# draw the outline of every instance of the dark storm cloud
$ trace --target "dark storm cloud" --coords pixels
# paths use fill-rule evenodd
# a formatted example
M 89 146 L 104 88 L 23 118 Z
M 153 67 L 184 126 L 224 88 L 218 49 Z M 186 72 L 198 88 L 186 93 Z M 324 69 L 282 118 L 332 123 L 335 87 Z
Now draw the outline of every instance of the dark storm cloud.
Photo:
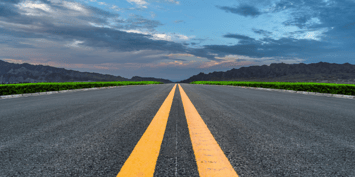
M 220 61 L 220 59 L 216 59 L 214 56 L 214 55 L 209 54 L 210 50 L 208 48 L 196 49 L 189 48 L 188 50 L 187 48 L 187 53 L 200 57 L 203 57 L 211 60 Z
M 288 10 L 288 9 L 297 7 L 298 6 L 304 5 L 304 2 L 298 1 L 291 1 L 293 0 L 287 1 L 282 0 L 278 2 L 277 2 L 269 8 L 266 10 L 269 12 L 276 13 L 274 12 L 279 12 L 284 10 Z
M 25 31 L 9 29 L 0 28 L 0 35 L 1 37 L 2 35 L 3 39 L 7 39 L 7 41 L 18 42 L 28 39 L 41 38 L 48 38 L 48 35 L 39 33 L 34 33 L 30 31 Z M 56 37 L 58 36 L 54 36 L 52 37 Z M 58 37 L 57 40 L 59 39 Z
M 16 4 L 22 1 L 20 0 L 1 0 L 0 2 L 3 3 L 7 3 Z
M 162 25 L 159 21 L 146 19 L 139 15 L 132 15 L 131 18 L 128 19 L 124 22 L 128 24 L 125 27 L 125 29 L 135 29 L 140 28 L 149 29 L 153 29 L 157 27 Z
M 243 59 L 236 59 L 235 61 L 238 62 L 247 61 L 249 60 Z
M 269 36 L 273 33 L 272 32 L 266 31 L 267 30 L 257 29 L 252 29 L 254 33 L 259 34 L 265 36 Z
M 0 39 L 0 44 L 5 44 L 10 47 L 15 48 L 35 48 L 34 46 L 27 44 L 21 43 L 21 41 L 20 43 L 21 39 L 15 39 L 12 37 L 13 38 L 6 37 L 2 37 L 1 41 Z M 0 32 L 1 34 L 1 29 Z
M 200 43 L 209 39 L 205 38 L 194 38 L 191 40 L 195 40 L 200 42 Z
M 182 59 L 173 59 L 171 60 L 182 61 L 186 61 L 188 60 Z
M 15 5 L 21 1 L 19 0 L 3 0 L 1 1 L 0 2 L 0 17 L 5 17 L 16 16 L 20 15 L 17 11 L 17 7 Z
M 303 57 L 308 56 L 308 57 L 317 55 L 324 50 L 332 51 L 336 51 L 337 48 L 332 48 L 330 43 L 307 39 L 282 38 L 277 40 L 268 37 L 257 40 L 243 35 L 233 34 L 227 34 L 229 35 L 224 35 L 224 37 L 240 39 L 241 41 L 237 44 L 232 46 L 222 45 L 204 45 L 205 49 L 207 49 L 212 52 L 219 54 L 219 56 L 224 56 L 230 54 L 243 55 L 251 57 L 258 57 L 256 58 L 265 57 L 283 57 L 281 56 L 290 57 Z
M 225 6 L 219 7 L 221 6 L 215 6 L 221 9 L 227 11 L 225 12 L 230 12 L 236 14 L 241 15 L 246 17 L 249 16 L 255 17 L 260 15 L 261 13 L 257 8 L 249 5 L 243 4 L 237 7 L 229 7 Z
M 44 16 L 31 16 L 20 14 L 21 10 L 11 4 L 12 5 L 6 4 L 6 11 L 1 11 L 0 16 L 4 16 L 0 21 L 11 22 L 11 26 L 2 25 L 5 27 L 0 28 L 1 36 L 3 35 L 12 36 L 14 40 L 19 40 L 11 43 L 13 47 L 31 47 L 30 45 L 20 44 L 18 41 L 33 38 L 41 38 L 51 40 L 72 42 L 73 40 L 84 41 L 78 46 L 87 46 L 97 48 L 105 48 L 111 51 L 125 52 L 143 50 L 158 50 L 173 53 L 192 53 L 202 57 L 207 57 L 214 60 L 214 56 L 208 54 L 203 50 L 194 51 L 193 49 L 187 49 L 187 47 L 180 43 L 162 40 L 157 40 L 149 39 L 154 36 L 135 33 L 129 33 L 112 28 L 92 26 L 87 23 L 93 22 L 100 26 L 109 24 L 109 19 L 119 23 L 114 27 L 122 27 L 119 29 L 146 29 L 153 30 L 156 26 L 163 25 L 159 21 L 149 20 L 137 15 L 132 15 L 126 20 L 121 20 L 117 19 L 118 15 L 92 7 L 83 5 L 81 6 L 91 15 L 86 15 L 70 16 L 70 18 L 64 18 L 65 21 L 59 24 L 55 23 L 57 19 L 53 20 Z M 62 15 L 70 14 L 77 11 L 67 8 L 61 4 L 55 4 L 49 1 L 45 2 L 53 9 L 57 10 L 55 15 Z M 24 28 L 17 25 L 33 25 L 37 28 Z M 43 13 L 44 11 L 36 8 L 37 12 Z M 58 18 L 64 19 L 62 16 Z
M 264 35 L 264 38 L 257 40 L 249 36 L 237 34 L 227 34 L 222 37 L 238 39 L 238 44 L 232 46 L 222 45 L 206 45 L 199 49 L 189 48 L 187 45 L 163 40 L 153 40 L 151 35 L 147 35 L 120 31 L 114 28 L 107 28 L 88 25 L 90 21 L 99 26 L 110 25 L 110 20 L 117 23 L 115 27 L 122 29 L 146 29 L 153 30 L 158 26 L 162 25 L 159 21 L 149 20 L 137 15 L 132 16 L 126 20 L 117 19 L 119 15 L 88 6 L 82 5 L 83 8 L 89 12 L 88 15 L 83 14 L 66 18 L 49 18 L 45 16 L 30 16 L 20 14 L 21 10 L 14 6 L 15 3 L 0 3 L 0 22 L 5 22 L 0 29 L 0 36 L 12 37 L 11 41 L 2 42 L 15 48 L 32 47 L 29 45 L 19 43 L 25 39 L 40 38 L 56 41 L 69 42 L 75 40 L 84 41 L 78 46 L 87 46 L 95 48 L 105 48 L 114 51 L 125 52 L 143 50 L 154 50 L 165 51 L 168 53 L 187 53 L 213 60 L 217 60 L 213 54 L 215 54 L 221 57 L 232 54 L 253 57 L 294 57 L 305 58 L 320 55 L 339 52 L 348 52 L 353 51 L 355 31 L 355 12 L 351 9 L 355 9 L 355 2 L 351 1 L 333 1 L 330 6 L 322 1 L 301 1 L 292 0 L 290 1 L 280 0 L 269 13 L 274 13 L 286 10 L 292 10 L 290 18 L 283 25 L 299 26 L 302 30 L 293 32 L 288 34 L 290 36 L 275 40 L 269 36 L 273 33 L 260 29 L 253 29 L 254 33 Z M 257 16 L 261 14 L 257 8 L 245 5 L 234 8 L 228 7 L 218 7 L 229 12 L 245 16 Z M 309 39 L 298 39 L 293 36 L 322 29 L 326 29 L 320 41 Z M 58 16 L 74 13 L 74 10 L 67 8 L 60 4 L 56 4 L 46 1 L 46 4 L 52 8 L 58 10 Z M 318 19 L 320 23 L 310 23 L 311 19 Z M 37 28 L 26 28 L 21 26 L 31 25 Z M 201 42 L 208 39 L 191 39 Z M 191 41 L 190 45 L 197 45 Z M 64 20 L 57 24 L 59 19 Z M 47 13 L 42 10 L 41 13 Z
M 183 42 L 182 44 L 186 46 L 190 44 L 189 43 Z
M 0 4 L 0 9 L 3 7 L 6 9 L 5 11 L 1 10 L 0 11 L 0 16 L 6 16 L 6 18 L 0 19 L 0 22 L 4 21 L 16 24 L 26 24 L 24 25 L 32 24 L 36 24 L 34 25 L 40 24 L 43 26 L 49 25 L 54 23 L 55 21 L 44 16 L 35 16 L 20 14 L 24 12 L 17 7 L 15 3 L 10 4 L 6 3 L 4 4 Z M 119 15 L 108 12 L 95 7 L 93 7 L 81 4 L 81 5 L 91 16 L 79 15 L 75 17 L 71 17 L 64 19 L 56 19 L 59 21 L 65 21 L 66 24 L 76 25 L 80 25 L 83 23 L 87 24 L 88 21 L 104 25 L 108 24 L 108 18 L 115 18 L 119 16 Z M 69 9 L 61 3 L 53 3 L 50 1 L 45 0 L 36 1 L 42 3 L 43 3 L 56 10 L 56 13 L 50 15 L 57 16 L 65 14 L 66 15 L 73 13 L 79 13 L 73 9 Z M 40 9 L 31 9 L 35 12 L 40 13 L 47 15 L 50 14 Z M 23 1 L 15 1 L 19 3 Z M 35 1 L 27 1 L 30 2 L 37 2 Z M 66 2 L 72 2 L 71 0 Z
M 349 51 L 354 50 L 349 46 L 354 46 L 355 44 L 354 38 L 355 34 L 355 27 L 348 24 L 355 24 L 355 11 L 352 9 L 355 9 L 355 1 L 346 0 L 340 1 L 330 0 L 327 2 L 320 0 L 299 1 L 295 0 L 279 1 L 279 4 L 286 3 L 292 3 L 293 5 L 288 7 L 292 12 L 289 20 L 287 20 L 283 25 L 290 26 L 297 26 L 302 29 L 308 31 L 325 30 L 320 38 L 321 38 L 321 41 L 333 43 L 333 46 L 338 48 L 343 51 Z M 312 19 L 319 22 L 312 22 Z M 327 49 L 324 49 L 324 52 L 327 52 Z M 344 26 L 349 26 L 345 29 Z
M 249 41 L 254 40 L 254 39 L 244 35 L 234 34 L 226 34 L 228 35 L 224 35 L 223 37 L 228 38 L 234 38 L 242 40 L 248 40 Z
M 330 0 L 327 2 L 323 0 L 309 0 L 305 1 L 293 0 L 281 0 L 273 6 L 273 10 L 269 13 L 283 11 L 287 11 L 291 12 L 290 19 L 284 22 L 284 25 L 291 26 L 297 26 L 300 28 L 314 29 L 326 27 L 339 27 L 345 24 L 349 23 L 354 22 L 355 12 L 353 10 L 355 7 L 355 2 L 350 0 L 341 0 L 343 1 Z M 315 18 L 319 20 L 319 24 L 312 24 L 310 20 Z
M 350 0 L 338 1 L 334 1 L 330 0 L 326 2 L 322 0 L 311 0 L 307 1 L 291 0 L 282 0 L 269 7 L 269 11 L 263 12 L 271 14 L 286 11 L 290 13 L 289 19 L 282 24 L 288 26 L 297 26 L 301 30 L 288 33 L 284 33 L 289 37 L 284 37 L 277 40 L 270 37 L 271 32 L 260 29 L 253 29 L 253 32 L 264 36 L 264 38 L 257 40 L 250 37 L 236 34 L 227 34 L 222 37 L 235 38 L 240 40 L 238 44 L 233 46 L 221 45 L 204 45 L 205 49 L 218 54 L 220 56 L 231 54 L 244 55 L 252 57 L 290 57 L 309 58 L 318 56 L 328 56 L 336 53 L 350 56 L 354 50 L 352 46 L 355 46 L 355 14 L 355 2 Z M 323 34 L 319 36 L 320 40 L 310 39 L 312 38 L 304 39 L 295 36 L 305 36 L 309 32 L 323 31 Z M 226 7 L 221 9 L 231 12 L 239 13 L 239 8 Z
M 14 8 L 10 8 L 8 7 L 12 5 L 4 5 L 0 4 L 0 18 L 2 15 L 2 17 L 17 16 L 20 14 L 12 9 Z
M 187 60 L 179 58 L 171 58 L 167 56 L 162 56 L 157 60 L 165 60 L 178 61 L 187 61 Z
M 153 36 L 149 35 L 133 33 L 129 33 L 113 29 L 107 28 L 101 28 L 89 26 L 73 27 L 66 27 L 46 26 L 44 33 L 52 35 L 59 35 L 64 38 L 68 39 L 75 39 L 81 41 L 85 41 L 80 45 L 99 48 L 107 48 L 113 51 L 118 51 L 123 52 L 143 50 L 167 50 L 171 52 L 184 52 L 185 50 L 182 44 L 161 40 L 154 40 L 147 38 Z
M 238 43 L 240 46 L 244 45 L 249 46 L 246 48 L 250 48 L 249 47 L 252 45 L 257 43 L 257 41 L 253 38 L 243 35 L 235 34 L 226 34 L 228 35 L 224 35 L 223 37 L 228 38 L 234 38 L 239 40 Z M 240 47 L 240 48 L 238 47 L 237 51 L 241 50 L 245 50 L 245 47 Z M 248 49 L 246 49 L 248 50 L 250 49 Z
M 90 6 L 86 6 L 84 7 L 92 13 L 99 15 L 103 17 L 118 17 L 118 14 L 114 14 L 110 12 L 94 7 Z
M 309 13 L 305 12 L 303 13 L 291 13 L 293 14 L 291 19 L 287 20 L 288 21 L 283 22 L 283 25 L 288 26 L 296 26 L 300 28 L 301 29 L 305 29 L 313 27 L 309 24 L 306 23 L 311 20 L 311 19 L 315 17 L 312 13 L 311 15 L 312 12 Z

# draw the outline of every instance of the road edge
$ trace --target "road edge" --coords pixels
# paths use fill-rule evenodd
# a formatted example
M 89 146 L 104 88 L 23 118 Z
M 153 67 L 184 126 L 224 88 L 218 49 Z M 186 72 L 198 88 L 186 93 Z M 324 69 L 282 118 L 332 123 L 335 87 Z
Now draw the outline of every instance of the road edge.
M 24 97 L 32 96 L 47 95 L 61 93 L 73 92 L 82 91 L 96 90 L 103 89 L 107 89 L 123 87 L 132 86 L 148 86 L 146 85 L 126 85 L 124 86 L 118 86 L 100 87 L 86 88 L 80 89 L 76 89 L 64 90 L 56 91 L 40 92 L 30 93 L 20 94 L 4 95 L 0 96 L 0 100 L 5 99 L 15 98 Z
M 222 86 L 235 87 L 249 89 L 265 90 L 268 91 L 275 91 L 282 92 L 295 93 L 309 95 L 322 96 L 331 97 L 340 98 L 351 99 L 355 99 L 355 96 L 349 95 L 337 94 L 323 93 L 317 92 L 299 91 L 290 90 L 280 89 L 263 88 L 257 87 L 252 87 L 240 86 L 222 85 L 217 85 L 201 84 L 197 84 L 195 85 L 200 85 L 217 86 Z

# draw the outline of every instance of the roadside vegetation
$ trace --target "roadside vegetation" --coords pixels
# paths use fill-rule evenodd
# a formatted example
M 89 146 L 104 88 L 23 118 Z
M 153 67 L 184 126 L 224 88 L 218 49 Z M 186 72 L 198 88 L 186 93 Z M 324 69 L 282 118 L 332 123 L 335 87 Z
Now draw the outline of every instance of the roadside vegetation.
M 355 84 L 344 84 L 324 83 L 302 82 L 258 82 L 236 81 L 195 81 L 190 83 L 191 84 L 198 84 L 219 85 L 244 86 L 251 87 L 260 87 L 264 88 L 281 89 L 299 91 L 316 92 L 325 93 L 336 94 L 351 95 L 355 95 Z
M 15 84 L 0 84 L 0 95 L 22 94 L 29 93 L 43 92 L 52 91 L 56 91 L 74 89 L 90 88 L 97 87 L 119 86 L 132 85 L 137 85 L 158 84 L 163 84 L 162 82 L 152 81 L 115 81 L 113 82 L 64 82 L 60 83 L 56 82 L 38 83 Z

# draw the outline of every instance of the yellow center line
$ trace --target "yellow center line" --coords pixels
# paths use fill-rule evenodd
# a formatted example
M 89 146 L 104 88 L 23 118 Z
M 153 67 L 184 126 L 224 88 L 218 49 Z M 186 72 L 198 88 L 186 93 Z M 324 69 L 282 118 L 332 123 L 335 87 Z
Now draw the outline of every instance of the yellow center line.
M 153 177 L 155 169 L 156 164 L 159 154 L 165 131 L 173 99 L 176 87 L 176 83 L 173 88 L 165 100 L 155 116 L 145 132 L 137 144 L 129 157 L 124 164 L 117 176 L 118 177 L 141 177 L 146 176 Z
M 182 88 L 179 83 L 179 88 L 182 101 L 188 125 L 188 127 L 192 144 L 197 164 L 200 177 L 239 177 L 235 171 L 229 161 L 216 141 L 201 117 L 192 103 Z

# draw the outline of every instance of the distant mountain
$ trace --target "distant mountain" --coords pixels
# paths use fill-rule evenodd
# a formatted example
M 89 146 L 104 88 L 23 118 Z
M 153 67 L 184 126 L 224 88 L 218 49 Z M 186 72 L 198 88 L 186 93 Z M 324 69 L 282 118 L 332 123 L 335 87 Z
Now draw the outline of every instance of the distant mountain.
M 135 76 L 131 78 L 130 81 L 157 81 L 165 83 L 172 83 L 172 81 L 165 79 L 160 78 L 148 77 L 143 77 Z
M 25 63 L 23 64 L 18 64 L 10 63 L 0 60 L 0 83 L 18 83 L 27 82 L 31 83 L 36 82 L 62 82 L 85 81 L 158 81 L 166 83 L 171 83 L 172 81 L 165 79 L 149 77 L 141 77 L 135 76 L 130 79 L 125 78 L 118 76 L 88 72 L 82 72 L 71 70 L 67 70 L 63 68 L 58 68 L 49 66 L 37 65 L 33 65 Z
M 215 72 L 207 74 L 200 73 L 180 82 L 183 83 L 189 83 L 193 81 L 253 81 L 270 82 L 274 81 L 285 82 L 321 82 L 340 83 L 344 83 L 355 84 L 355 66 L 348 63 L 342 64 L 338 64 L 322 62 L 317 63 L 307 64 L 302 63 L 298 64 L 273 63 L 269 66 L 265 65 L 259 66 L 242 67 L 238 69 L 234 69 L 223 72 Z

